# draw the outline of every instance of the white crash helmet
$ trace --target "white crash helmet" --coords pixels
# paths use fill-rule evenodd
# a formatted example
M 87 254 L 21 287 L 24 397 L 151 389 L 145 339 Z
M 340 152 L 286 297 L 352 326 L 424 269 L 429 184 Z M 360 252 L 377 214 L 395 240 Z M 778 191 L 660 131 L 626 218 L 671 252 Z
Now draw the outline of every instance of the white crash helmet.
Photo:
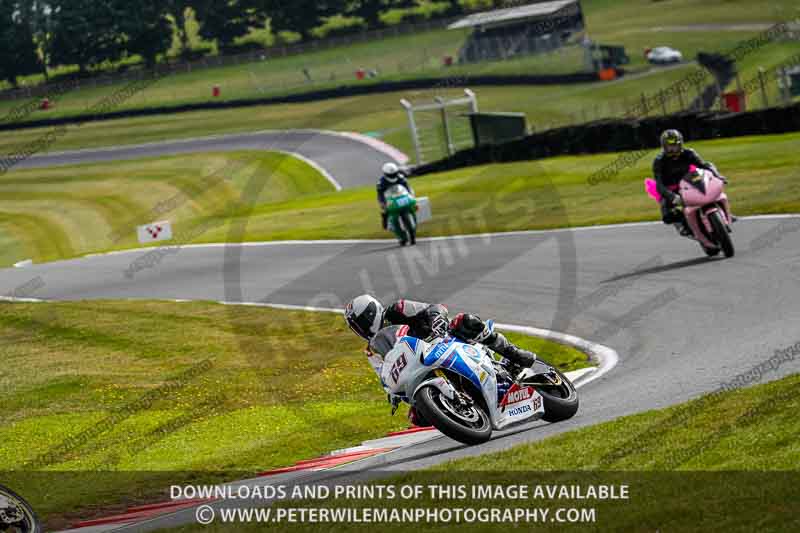
M 399 176 L 400 172 L 400 168 L 396 163 L 392 162 L 388 162 L 383 165 L 382 170 L 384 175 L 388 181 L 393 182 L 397 180 Z
M 344 315 L 349 327 L 358 335 L 366 340 L 370 340 L 381 328 L 383 322 L 384 308 L 382 304 L 375 298 L 366 294 L 357 297 L 346 305 Z

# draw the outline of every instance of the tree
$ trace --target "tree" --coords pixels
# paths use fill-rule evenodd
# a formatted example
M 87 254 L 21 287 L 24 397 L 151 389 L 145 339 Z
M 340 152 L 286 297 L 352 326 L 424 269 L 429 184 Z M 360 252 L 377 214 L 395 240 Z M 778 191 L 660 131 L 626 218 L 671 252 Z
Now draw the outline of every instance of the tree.
M 387 10 L 413 7 L 417 5 L 416 0 L 357 0 L 351 4 L 348 14 L 354 16 L 362 18 L 369 28 L 377 28 L 383 26 L 380 15 Z
M 16 87 L 18 83 L 17 77 L 40 72 L 42 68 L 41 61 L 38 55 L 33 33 L 33 18 L 30 2 L 6 0 L 0 0 L 0 76 Z
M 171 16 L 181 47 L 181 53 L 187 52 L 189 48 L 189 40 L 186 25 L 186 11 L 194 4 L 193 0 L 166 0 L 165 5 L 167 13 Z
M 347 7 L 345 0 L 294 0 L 290 2 L 283 0 L 265 0 L 272 30 L 276 33 L 280 31 L 289 31 L 298 33 L 304 41 L 311 37 L 311 30 L 321 25 L 325 18 L 345 11 Z
M 267 21 L 266 8 L 267 0 L 200 0 L 195 2 L 195 10 L 199 26 L 199 34 L 203 39 L 216 41 L 219 48 L 223 50 L 231 46 L 237 38 L 247 35 L 252 28 L 263 27 Z
M 143 58 L 149 68 L 155 67 L 157 55 L 166 53 L 172 45 L 173 29 L 167 15 L 166 6 L 159 0 L 139 0 L 135 2 L 120 2 L 119 9 L 126 12 L 120 22 L 120 29 L 126 37 L 125 52 L 129 54 L 138 54 Z
M 38 49 L 41 60 L 41 71 L 47 81 L 48 73 L 47 66 L 49 63 L 49 44 L 52 39 L 52 21 L 51 16 L 52 10 L 47 0 L 23 0 L 28 7 L 28 9 L 34 42 Z
M 51 66 L 62 65 L 78 65 L 80 72 L 85 73 L 88 69 L 107 61 L 118 61 L 125 51 L 125 38 L 120 24 L 128 12 L 120 7 L 116 0 L 52 0 L 50 4 L 51 10 L 52 37 L 48 45 L 48 50 Z

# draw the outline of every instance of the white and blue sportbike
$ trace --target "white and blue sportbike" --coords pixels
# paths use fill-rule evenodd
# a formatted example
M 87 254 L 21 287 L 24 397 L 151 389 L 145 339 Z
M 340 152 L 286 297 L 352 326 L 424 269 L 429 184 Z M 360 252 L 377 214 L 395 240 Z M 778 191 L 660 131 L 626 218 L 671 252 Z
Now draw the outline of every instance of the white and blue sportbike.
M 384 358 L 381 374 L 383 385 L 396 400 L 408 402 L 428 421 L 445 435 L 466 444 L 477 444 L 490 440 L 493 431 L 540 419 L 555 422 L 570 418 L 577 412 L 579 401 L 575 387 L 559 370 L 543 361 L 537 360 L 532 367 L 518 371 L 513 366 L 497 360 L 489 349 L 479 344 L 467 344 L 449 336 L 429 343 L 407 335 L 408 326 L 391 326 L 380 330 L 370 343 L 370 349 Z

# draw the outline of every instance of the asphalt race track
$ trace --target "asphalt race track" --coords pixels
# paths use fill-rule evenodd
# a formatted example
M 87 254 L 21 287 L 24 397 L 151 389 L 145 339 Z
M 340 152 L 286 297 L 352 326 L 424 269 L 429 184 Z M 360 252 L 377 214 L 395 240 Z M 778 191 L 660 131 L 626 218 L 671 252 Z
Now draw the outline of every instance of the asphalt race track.
M 201 152 L 216 152 L 242 150 L 271 150 L 293 152 L 313 161 L 332 176 L 345 188 L 372 184 L 379 178 L 381 165 L 390 159 L 401 160 L 403 154 L 387 152 L 357 139 L 330 132 L 307 130 L 291 131 L 269 131 L 150 143 L 146 144 L 93 149 L 37 155 L 18 163 L 14 168 L 24 169 L 134 159 Z
M 620 363 L 613 372 L 582 390 L 582 409 L 572 421 L 496 440 L 481 447 L 464 449 L 449 441 L 436 444 L 446 453 L 419 450 L 396 465 L 400 468 L 416 468 L 461 455 L 503 448 L 511 444 L 630 413 L 676 403 L 709 391 L 770 357 L 773 351 L 798 343 L 800 268 L 800 225 L 795 218 L 740 220 L 733 235 L 740 252 L 731 260 L 701 258 L 699 247 L 657 223 L 572 231 L 534 232 L 501 236 L 424 240 L 415 248 L 399 248 L 392 242 L 224 245 L 185 247 L 127 278 L 124 272 L 148 251 L 131 251 L 1 271 L 0 293 L 4 294 L 40 275 L 45 284 L 34 297 L 61 300 L 139 298 L 202 299 L 335 307 L 367 289 L 385 300 L 401 296 L 446 302 L 454 310 L 471 310 L 500 321 L 564 331 L 607 345 L 620 352 Z M 781 226 L 790 227 L 774 244 L 755 252 L 747 245 Z M 800 361 L 786 363 L 765 381 L 799 370 Z M 575 255 L 562 262 L 560 241 L 570 239 Z
M 262 302 L 304 306 L 339 307 L 352 297 L 368 290 L 385 300 L 401 297 L 444 302 L 453 310 L 468 310 L 502 322 L 562 331 L 613 347 L 621 359 L 613 371 L 581 389 L 581 409 L 573 419 L 557 424 L 536 423 L 502 434 L 482 446 L 466 447 L 444 437 L 356 463 L 359 470 L 400 471 L 420 468 L 455 458 L 488 452 L 648 409 L 669 406 L 712 391 L 770 358 L 774 352 L 800 342 L 800 219 L 789 216 L 740 219 L 733 235 L 738 254 L 732 259 L 707 259 L 695 243 L 678 237 L 672 229 L 659 224 L 637 224 L 581 229 L 421 240 L 416 248 L 400 248 L 391 241 L 280 243 L 185 246 L 142 269 L 130 268 L 150 251 L 139 250 L 4 270 L 0 275 L 0 294 L 8 294 L 39 276 L 45 284 L 32 297 L 59 300 L 145 298 Z M 194 513 L 188 509 L 136 526 L 138 531 L 194 521 Z M 749 383 L 768 381 L 800 371 L 800 360 L 793 359 Z

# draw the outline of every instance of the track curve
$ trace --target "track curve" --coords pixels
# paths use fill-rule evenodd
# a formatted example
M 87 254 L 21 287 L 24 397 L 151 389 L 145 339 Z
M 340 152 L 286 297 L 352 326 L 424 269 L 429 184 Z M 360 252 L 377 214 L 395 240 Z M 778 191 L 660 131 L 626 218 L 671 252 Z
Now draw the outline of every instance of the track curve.
M 443 438 L 360 465 L 392 470 L 416 469 L 455 458 L 495 450 L 619 416 L 681 402 L 713 390 L 770 357 L 775 350 L 794 345 L 800 335 L 795 326 L 800 320 L 800 268 L 796 267 L 800 248 L 800 226 L 794 218 L 759 218 L 739 221 L 734 237 L 740 248 L 736 258 L 725 260 L 701 258 L 699 248 L 660 225 L 642 224 L 572 230 L 577 250 L 577 287 L 562 287 L 553 232 L 521 232 L 516 234 L 421 240 L 419 247 L 400 249 L 390 242 L 253 243 L 245 245 L 203 245 L 186 247 L 128 279 L 123 273 L 144 251 L 118 253 L 2 271 L 0 293 L 7 293 L 38 275 L 46 283 L 34 296 L 54 300 L 125 298 L 225 299 L 225 252 L 230 247 L 241 246 L 240 286 L 245 300 L 286 304 L 337 307 L 359 292 L 370 291 L 385 299 L 401 296 L 447 303 L 451 308 L 473 310 L 505 322 L 549 327 L 556 312 L 560 291 L 575 289 L 579 304 L 572 312 L 569 333 L 611 346 L 621 354 L 616 370 L 582 389 L 582 409 L 573 420 L 553 425 L 535 424 L 537 430 L 506 433 L 484 445 L 467 448 Z M 793 361 L 762 377 L 767 381 L 799 370 L 800 361 Z M 775 242 L 765 241 L 768 236 L 779 236 Z
M 482 446 L 465 447 L 444 437 L 357 463 L 358 471 L 400 471 L 421 468 L 452 459 L 497 450 L 631 413 L 675 404 L 714 390 L 800 340 L 796 324 L 800 322 L 800 216 L 743 218 L 735 227 L 736 257 L 726 260 L 704 258 L 697 246 L 659 224 L 636 224 L 579 229 L 420 240 L 419 247 L 400 249 L 391 241 L 342 241 L 185 246 L 127 277 L 131 265 L 149 252 L 129 251 L 0 271 L 0 294 L 10 294 L 39 275 L 44 284 L 33 296 L 46 299 L 155 298 L 226 300 L 230 281 L 235 278 L 242 300 L 306 306 L 339 307 L 349 298 L 367 290 L 386 300 L 399 297 L 445 302 L 453 309 L 472 310 L 500 321 L 556 329 L 611 346 L 621 355 L 616 370 L 581 389 L 581 409 L 575 418 L 558 424 L 537 423 L 504 433 Z M 386 153 L 354 140 L 319 132 L 292 132 L 259 138 L 258 134 L 39 156 L 20 165 L 30 167 L 202 151 L 271 148 L 297 152 L 315 161 L 348 187 L 371 183 Z M 195 520 L 191 509 L 136 526 L 136 530 L 150 530 Z M 574 264 L 564 266 L 554 235 L 570 231 L 575 247 Z M 788 362 L 761 377 L 765 382 L 800 370 L 800 360 Z M 561 295 L 566 292 L 578 294 L 575 303 L 565 310 Z M 235 273 L 225 254 L 239 247 Z M 562 276 L 564 269 L 576 272 L 576 276 Z M 352 149 L 364 156 L 355 162 Z
M 15 169 L 42 168 L 56 166 L 127 160 L 192 153 L 243 150 L 272 150 L 298 154 L 314 162 L 331 176 L 344 188 L 375 184 L 381 167 L 389 159 L 402 164 L 407 162 L 407 157 L 392 147 L 374 139 L 356 134 L 311 130 L 284 131 L 267 131 L 158 142 L 143 144 L 52 153 L 36 155 L 15 165 Z

